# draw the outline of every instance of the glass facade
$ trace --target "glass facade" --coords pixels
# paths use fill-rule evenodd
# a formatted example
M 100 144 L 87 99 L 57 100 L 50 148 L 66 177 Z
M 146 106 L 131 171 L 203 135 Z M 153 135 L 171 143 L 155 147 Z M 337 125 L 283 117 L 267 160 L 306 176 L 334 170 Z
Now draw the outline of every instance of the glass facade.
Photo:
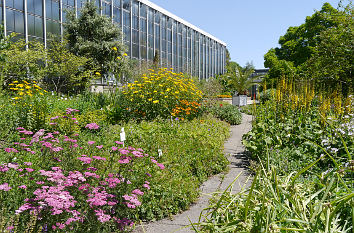
M 146 0 L 92 0 L 100 8 L 99 13 L 112 19 L 112 22 L 122 29 L 123 33 L 123 41 L 129 49 L 128 54 L 131 58 L 146 62 L 152 61 L 155 55 L 159 52 L 160 60 L 161 67 L 173 68 L 177 72 L 183 72 L 204 79 L 220 74 L 224 73 L 225 67 L 226 44 L 214 37 L 168 12 L 152 3 Z M 67 10 L 75 11 L 76 15 L 80 15 L 80 9 L 87 0 L 0 0 L 0 21 L 4 24 L 6 35 L 14 32 L 18 34 L 16 38 L 20 39 L 44 41 L 45 46 L 47 40 L 51 34 L 63 35 L 63 27 Z

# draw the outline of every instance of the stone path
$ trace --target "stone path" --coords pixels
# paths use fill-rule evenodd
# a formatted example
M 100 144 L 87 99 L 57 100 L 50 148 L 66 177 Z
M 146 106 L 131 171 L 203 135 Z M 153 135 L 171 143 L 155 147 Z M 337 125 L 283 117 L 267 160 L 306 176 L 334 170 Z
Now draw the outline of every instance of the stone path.
M 251 130 L 251 126 L 252 116 L 243 114 L 243 119 L 241 125 L 231 126 L 231 137 L 225 142 L 224 149 L 224 153 L 227 155 L 230 162 L 228 174 L 220 174 L 212 177 L 202 184 L 201 189 L 201 195 L 197 202 L 191 206 L 189 210 L 187 210 L 180 214 L 173 216 L 173 220 L 165 219 L 159 221 L 148 223 L 144 223 L 136 228 L 132 233 L 170 233 L 174 232 L 179 233 L 191 233 L 195 231 L 188 228 L 190 221 L 194 223 L 198 221 L 201 211 L 208 206 L 208 201 L 211 196 L 210 194 L 217 191 L 223 191 L 228 187 L 241 172 L 242 173 L 234 185 L 232 192 L 236 193 L 240 191 L 242 186 L 247 182 L 246 185 L 250 185 L 250 181 L 246 182 L 249 176 L 247 169 L 248 164 L 247 159 L 244 153 L 244 149 L 241 141 L 242 139 L 242 135 Z

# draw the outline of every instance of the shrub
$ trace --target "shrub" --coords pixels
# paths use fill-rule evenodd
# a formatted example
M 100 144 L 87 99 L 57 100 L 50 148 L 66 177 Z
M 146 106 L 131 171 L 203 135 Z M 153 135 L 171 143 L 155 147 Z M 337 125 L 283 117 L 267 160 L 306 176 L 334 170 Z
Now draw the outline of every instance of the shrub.
M 46 91 L 41 88 L 35 81 L 28 81 L 24 80 L 22 81 L 15 81 L 9 84 L 9 90 L 12 91 L 12 99 L 11 97 L 14 112 L 13 113 L 16 118 L 15 123 L 16 121 L 17 126 L 23 126 L 31 130 L 37 130 L 41 128 L 45 125 L 45 118 L 48 113 L 50 108 L 50 104 L 48 101 Z
M 157 117 L 168 118 L 172 116 L 177 116 L 181 118 L 186 118 L 191 119 L 198 115 L 202 94 L 191 79 L 185 78 L 182 73 L 177 74 L 165 68 L 155 71 L 151 70 L 151 73 L 142 77 L 139 81 L 129 84 L 123 88 L 123 94 L 128 102 L 126 109 L 127 113 L 137 119 L 145 119 L 149 120 Z
M 223 103 L 219 103 L 218 105 L 214 105 L 211 109 L 211 111 L 213 115 L 221 120 L 225 121 L 232 125 L 236 125 L 241 124 L 242 120 L 242 116 L 238 108 L 238 107 L 229 104 Z

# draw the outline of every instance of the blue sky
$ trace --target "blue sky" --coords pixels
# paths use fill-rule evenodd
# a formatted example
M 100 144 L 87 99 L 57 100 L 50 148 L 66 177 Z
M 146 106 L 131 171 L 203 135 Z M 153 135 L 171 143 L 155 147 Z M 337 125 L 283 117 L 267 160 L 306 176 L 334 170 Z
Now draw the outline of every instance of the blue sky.
M 288 27 L 301 25 L 305 20 L 306 16 L 312 15 L 315 10 L 319 10 L 326 1 L 336 8 L 338 4 L 339 0 L 242 0 L 149 0 L 152 2 L 193 24 L 227 43 L 227 47 L 230 52 L 232 60 L 238 62 L 242 67 L 248 62 L 253 62 L 256 68 L 264 68 L 264 61 L 263 56 L 270 48 L 278 46 L 278 40 L 280 36 L 285 34 Z

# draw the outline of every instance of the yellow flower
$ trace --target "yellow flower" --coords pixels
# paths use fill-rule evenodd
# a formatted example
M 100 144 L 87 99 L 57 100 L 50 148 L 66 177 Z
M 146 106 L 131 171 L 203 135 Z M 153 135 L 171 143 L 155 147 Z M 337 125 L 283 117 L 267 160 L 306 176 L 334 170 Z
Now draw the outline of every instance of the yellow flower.
M 18 83 L 18 81 L 14 81 L 13 83 Z
M 156 100 L 152 102 L 155 103 L 155 104 L 159 102 L 159 100 Z
M 100 72 L 96 72 L 94 73 L 98 76 L 101 76 Z
M 152 101 L 152 98 L 149 98 L 148 101 Z
M 20 95 L 21 95 L 25 94 L 22 92 L 17 93 Z
M 127 53 L 124 53 L 123 56 L 128 56 Z
M 115 47 L 112 48 L 114 49 L 112 50 L 117 51 L 117 48 Z
M 43 95 L 43 93 L 41 92 L 38 93 L 41 95 Z
M 117 57 L 118 60 L 121 60 L 121 57 Z

